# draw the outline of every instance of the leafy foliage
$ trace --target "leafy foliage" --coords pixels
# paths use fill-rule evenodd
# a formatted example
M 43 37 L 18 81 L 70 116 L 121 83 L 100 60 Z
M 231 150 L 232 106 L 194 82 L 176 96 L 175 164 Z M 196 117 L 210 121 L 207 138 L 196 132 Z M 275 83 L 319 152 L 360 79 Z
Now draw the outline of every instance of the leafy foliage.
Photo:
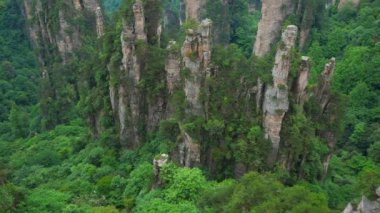
M 380 144 L 379 105 L 380 60 L 379 25 L 380 4 L 378 0 L 363 0 L 358 10 L 349 5 L 338 11 L 335 6 L 325 11 L 324 1 L 301 0 L 300 14 L 290 16 L 285 24 L 296 24 L 302 29 L 311 27 L 311 36 L 302 51 L 313 59 L 309 91 L 313 90 L 326 61 L 333 56 L 337 58 L 337 67 L 333 82 L 333 97 L 328 106 L 335 109 L 321 112 L 314 97 L 310 97 L 303 110 L 294 103 L 294 97 L 290 97 L 291 106 L 286 115 L 281 133 L 281 162 L 274 168 L 267 168 L 266 160 L 271 145 L 263 133 L 262 116 L 253 99 L 258 77 L 266 84 L 272 84 L 273 52 L 262 59 L 251 55 L 260 14 L 256 9 L 261 5 L 259 0 L 207 1 L 203 8 L 207 17 L 212 18 L 214 27 L 214 45 L 209 72 L 202 83 L 201 101 L 207 108 L 201 116 L 189 115 L 184 90 L 177 90 L 169 96 L 166 91 L 165 62 L 168 52 L 165 48 L 169 38 L 182 42 L 188 29 L 196 30 L 198 23 L 193 20 L 185 21 L 179 26 L 185 15 L 180 0 L 160 1 L 144 0 L 148 38 L 148 42 L 136 41 L 136 51 L 142 65 L 138 87 L 150 104 L 169 97 L 168 104 L 177 109 L 172 118 L 162 121 L 157 129 L 147 133 L 146 126 L 139 127 L 144 136 L 142 146 L 135 150 L 128 150 L 119 143 L 117 128 L 109 98 L 109 87 L 128 82 L 119 67 L 122 59 L 120 34 L 123 23 L 133 23 L 133 0 L 124 1 L 116 0 L 101 2 L 109 17 L 105 36 L 98 41 L 90 31 L 93 25 L 86 13 L 79 17 L 69 17 L 68 21 L 77 23 L 83 35 L 81 47 L 65 65 L 55 55 L 57 50 L 48 46 L 46 57 L 50 79 L 39 79 L 37 61 L 25 32 L 25 22 L 21 12 L 21 1 L 0 0 L 0 208 L 7 212 L 117 212 L 122 211 L 137 212 L 274 212 L 329 212 L 343 209 L 347 203 L 363 195 L 375 200 L 374 190 L 380 185 Z M 155 177 L 152 161 L 158 154 L 167 153 L 175 155 L 185 131 L 201 148 L 201 168 L 180 168 L 172 161 L 160 169 L 160 177 Z M 46 14 L 53 34 L 59 30 L 58 7 L 67 9 L 64 1 L 58 1 Z M 339 138 L 336 151 L 320 136 L 329 129 Z M 299 53 L 294 49 L 292 53 L 297 59 L 293 61 L 290 83 L 295 80 L 299 63 Z M 166 11 L 161 42 L 154 36 L 160 23 L 159 17 Z M 185 69 L 181 71 L 182 81 L 190 76 L 190 71 Z M 326 174 L 327 158 L 332 157 Z M 49 3 L 44 0 L 42 4 L 45 10 Z M 144 112 L 148 111 L 147 106 L 142 103 Z M 326 122 L 332 117 L 337 118 L 332 122 Z M 171 51 L 179 51 L 179 45 Z

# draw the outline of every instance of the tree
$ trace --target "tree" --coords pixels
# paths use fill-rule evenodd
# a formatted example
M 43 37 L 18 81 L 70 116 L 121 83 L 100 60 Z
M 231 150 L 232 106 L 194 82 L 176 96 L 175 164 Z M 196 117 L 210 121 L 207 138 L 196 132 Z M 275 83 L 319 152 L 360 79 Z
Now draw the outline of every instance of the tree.
M 179 168 L 175 173 L 172 179 L 168 183 L 168 188 L 164 191 L 166 201 L 174 203 L 179 203 L 183 201 L 193 201 L 197 200 L 199 196 L 203 193 L 207 186 L 206 180 L 202 173 L 202 171 L 196 168 L 191 169 L 189 168 Z
M 16 138 L 23 137 L 27 136 L 28 132 L 28 120 L 26 115 L 22 111 L 18 110 L 18 107 L 13 102 L 12 107 L 9 116 L 9 120 L 11 125 L 11 129 L 12 135 Z
M 277 181 L 273 175 L 269 174 L 260 175 L 260 174 L 254 172 L 250 172 L 243 176 L 242 178 L 236 186 L 229 201 L 226 205 L 226 209 L 230 212 L 241 212 L 248 211 L 254 207 L 268 200 L 275 198 L 283 187 L 281 183 Z
M 5 212 L 11 212 L 13 208 L 13 205 L 14 199 L 12 195 L 7 189 L 7 188 L 1 185 L 0 186 L 0 208 Z
M 313 213 L 323 212 L 326 213 L 330 212 L 330 211 L 327 205 L 327 201 L 323 194 L 317 193 L 312 192 L 303 186 L 297 185 L 297 186 L 286 188 L 281 192 L 279 196 L 272 199 L 268 199 L 267 201 L 256 207 L 252 211 L 253 213 L 270 212 L 275 209 L 278 212 L 285 212 L 304 213 L 308 212 Z
M 380 164 L 380 141 L 376 141 L 375 143 L 371 145 L 368 151 L 368 155 L 370 159 L 374 161 L 375 163 Z
M 25 210 L 27 210 L 27 212 L 35 213 L 46 212 L 61 212 L 64 207 L 65 207 L 70 195 L 62 192 L 51 189 L 39 188 L 35 188 L 37 189 L 32 190 L 28 197 L 27 196 Z
M 189 213 L 198 213 L 199 211 L 195 205 L 190 202 L 186 201 L 182 201 L 178 203 L 173 204 L 161 199 L 156 198 L 146 202 L 142 203 L 142 204 L 137 206 L 134 212 L 139 213 L 180 213 L 184 212 Z

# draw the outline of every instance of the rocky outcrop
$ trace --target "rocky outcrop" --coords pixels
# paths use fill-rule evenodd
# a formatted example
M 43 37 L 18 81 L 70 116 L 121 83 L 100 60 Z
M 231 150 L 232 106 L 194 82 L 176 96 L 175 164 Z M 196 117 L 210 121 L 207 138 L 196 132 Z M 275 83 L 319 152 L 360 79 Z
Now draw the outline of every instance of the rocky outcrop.
M 95 31 L 99 38 L 104 32 L 104 21 L 100 5 L 97 0 L 90 0 L 78 1 L 80 0 L 66 1 L 59 9 L 55 9 L 56 5 L 51 1 L 44 2 L 40 0 L 33 1 L 29 0 L 24 0 L 24 9 L 26 17 L 29 21 L 29 35 L 35 47 L 40 50 L 40 61 L 43 66 L 47 65 L 46 62 L 52 53 L 48 49 L 49 46 L 56 46 L 63 62 L 66 63 L 72 53 L 81 46 L 81 36 L 79 27 L 73 24 L 73 20 L 78 18 L 83 15 L 81 10 L 85 10 L 91 14 L 93 14 L 96 19 L 96 27 Z M 58 23 L 58 25 L 54 26 L 50 23 Z M 54 15 L 53 12 L 57 12 L 58 17 Z M 50 20 L 55 17 L 59 20 Z
M 182 141 L 179 145 L 179 161 L 181 165 L 187 167 L 191 167 L 198 166 L 200 163 L 200 145 L 194 142 L 192 138 L 188 133 L 184 132 L 182 134 Z
M 206 2 L 205 1 L 207 0 L 185 0 L 186 12 L 186 18 L 187 20 L 192 19 L 190 20 L 200 21 L 202 17 L 201 18 L 202 11 Z
M 267 85 L 264 98 L 263 108 L 264 122 L 263 124 L 265 132 L 265 137 L 269 139 L 272 143 L 272 150 L 270 155 L 268 159 L 268 164 L 273 164 L 276 160 L 279 148 L 280 142 L 280 133 L 282 126 L 282 122 L 285 114 L 289 108 L 288 91 L 289 93 L 288 84 L 288 77 L 290 69 L 291 61 L 291 50 L 295 45 L 296 37 L 297 39 L 298 28 L 293 25 L 289 25 L 282 35 L 282 43 L 279 49 L 276 54 L 275 60 L 275 64 L 272 70 L 273 81 L 273 85 Z
M 59 26 L 60 30 L 56 37 L 56 39 L 58 50 L 64 63 L 66 63 L 68 59 L 68 54 L 69 54 L 73 53 L 74 49 L 74 47 L 78 47 L 81 45 L 79 37 L 79 32 L 76 28 L 71 35 L 68 33 L 71 28 L 73 28 L 73 27 L 69 25 L 62 11 L 60 9 L 59 14 Z
M 271 51 L 272 45 L 276 43 L 278 36 L 280 33 L 282 25 L 285 19 L 294 9 L 294 4 L 292 0 L 263 0 L 261 10 L 262 16 L 258 26 L 258 29 L 254 46 L 253 50 L 253 54 L 258 57 L 262 57 L 266 55 Z M 259 78 L 258 80 L 256 98 L 256 107 L 258 111 L 261 107 L 263 98 L 264 90 L 264 84 Z
M 157 156 L 156 156 L 153 161 L 153 171 L 155 179 L 154 187 L 155 186 L 160 186 L 162 184 L 162 180 L 160 176 L 161 171 L 162 167 L 168 163 L 169 157 L 167 154 L 161 154 Z
M 116 78 L 117 84 L 110 82 L 110 97 L 115 119 L 118 124 L 119 134 L 121 143 L 126 146 L 132 148 L 137 148 L 143 140 L 142 135 L 145 131 L 151 132 L 156 129 L 164 116 L 166 111 L 166 102 L 164 94 L 156 95 L 147 94 L 150 92 L 141 84 L 145 80 L 144 76 L 148 75 L 144 71 L 148 69 L 149 64 L 152 57 L 149 52 L 149 47 L 157 44 L 160 32 L 156 29 L 158 21 L 156 19 L 161 20 L 155 6 L 156 1 L 152 1 L 144 7 L 142 0 L 135 0 L 130 6 L 134 16 L 124 18 L 121 36 L 121 49 L 122 55 L 121 64 L 121 68 L 115 67 L 109 67 L 110 74 Z M 160 81 L 165 82 L 164 72 L 161 79 L 155 79 L 157 83 Z M 115 76 L 113 68 L 117 70 Z
M 132 22 L 125 20 L 123 22 L 123 27 L 121 37 L 122 63 L 120 81 L 117 87 L 110 85 L 110 98 L 115 117 L 119 124 L 119 134 L 121 143 L 129 147 L 134 148 L 139 145 L 140 138 L 138 128 L 139 123 L 142 122 L 143 118 L 141 114 L 142 96 L 141 92 L 138 87 L 138 84 L 141 78 L 141 60 L 138 55 L 136 42 L 138 41 L 147 42 L 147 36 L 145 32 L 145 22 L 143 6 L 141 1 L 137 0 L 133 6 L 134 19 Z M 143 47 L 140 51 L 144 51 Z M 109 68 L 110 72 L 113 69 Z
M 335 71 L 336 66 L 336 62 L 335 58 L 332 58 L 325 66 L 324 70 L 321 74 L 318 85 L 314 90 L 314 94 L 317 100 L 323 113 L 325 110 L 330 100 L 331 96 L 331 86 L 333 75 Z
M 340 10 L 346 6 L 348 5 L 352 5 L 355 9 L 356 8 L 359 6 L 360 2 L 360 0 L 340 0 L 338 6 L 338 10 Z
M 262 0 L 262 7 L 261 11 L 262 13 L 262 17 L 259 23 L 258 30 L 254 47 L 254 54 L 259 57 L 262 57 L 268 53 L 271 49 L 272 45 L 276 43 L 277 38 L 280 33 L 282 25 L 286 17 L 291 14 L 294 9 L 293 0 Z
M 145 21 L 144 10 L 143 5 L 141 0 L 136 0 L 135 4 L 133 6 L 134 20 L 134 24 L 133 28 L 135 37 L 135 40 L 139 40 L 146 41 L 147 39 L 147 35 L 145 31 Z
M 177 45 L 175 41 L 170 41 L 168 46 L 167 49 L 169 53 L 167 59 L 165 66 L 167 86 L 169 95 L 172 95 L 174 92 L 174 90 L 179 88 L 181 80 L 180 71 L 180 54 L 178 50 L 177 49 Z
M 309 25 L 304 24 L 306 25 L 304 26 L 302 26 L 300 33 L 299 45 L 299 49 L 302 50 L 303 50 L 306 44 L 310 34 L 311 28 L 311 24 Z
M 373 201 L 370 201 L 367 197 L 363 196 L 360 202 L 357 207 L 355 207 L 350 203 L 347 205 L 343 212 L 344 213 L 376 213 L 380 212 L 380 187 L 378 187 L 376 191 L 377 196 L 378 196 L 377 200 Z
M 200 99 L 201 88 L 205 86 L 205 79 L 209 74 L 209 66 L 211 62 L 211 50 L 212 42 L 211 31 L 212 23 L 210 19 L 205 19 L 199 25 L 198 29 L 189 30 L 183 45 L 181 49 L 182 61 L 181 67 L 186 73 L 183 80 L 184 83 L 183 88 L 186 98 L 187 103 L 188 101 L 187 114 L 202 116 L 205 107 L 204 106 Z M 192 137 L 183 129 L 179 141 L 178 150 L 176 153 L 177 159 L 181 165 L 188 167 L 198 166 L 200 163 L 200 157 L 201 153 L 200 144 L 196 143 Z M 167 66 L 167 79 L 168 91 L 170 95 L 181 83 L 178 66 L 178 57 L 175 51 L 169 54 Z
M 76 8 L 83 8 L 88 11 L 89 11 L 93 14 L 95 14 L 96 22 L 96 30 L 98 38 L 99 38 L 104 35 L 104 19 L 102 10 L 98 0 L 83 0 L 81 5 L 80 0 L 78 4 L 78 0 L 72 0 L 75 2 L 74 4 Z
M 104 34 L 104 19 L 102 11 L 100 7 L 97 7 L 96 12 L 96 24 L 97 34 L 98 38 L 102 37 Z
M 180 56 L 181 58 L 179 47 L 175 41 L 170 41 L 168 46 L 167 48 L 168 54 L 165 65 L 166 77 L 166 83 L 168 96 L 168 100 L 170 100 L 173 96 L 175 91 L 183 89 L 182 87 L 181 89 L 181 77 L 180 73 L 181 67 Z M 168 118 L 172 117 L 175 112 L 175 108 L 179 106 L 174 106 L 168 101 L 166 108 L 166 116 L 164 117 Z
M 199 101 L 201 88 L 205 77 L 208 75 L 209 69 L 208 67 L 211 61 L 211 30 L 212 22 L 208 19 L 204 19 L 201 23 L 197 31 L 193 30 L 188 30 L 186 38 L 181 51 L 183 59 L 183 67 L 188 73 L 185 79 L 185 84 L 184 88 L 186 99 L 190 103 L 189 111 L 193 114 L 200 114 L 202 109 L 202 105 L 200 99 Z
M 298 78 L 297 78 L 294 91 L 296 99 L 296 103 L 300 105 L 301 107 L 302 108 L 307 99 L 307 93 L 306 88 L 308 84 L 309 77 L 310 71 L 310 61 L 309 57 L 303 56 L 302 55 L 300 69 L 299 71 Z
M 336 111 L 338 106 L 334 102 L 332 94 L 331 87 L 333 76 L 336 66 L 336 61 L 333 57 L 325 66 L 324 71 L 321 73 L 317 87 L 314 90 L 313 94 L 318 104 L 320 105 L 321 117 L 325 117 L 324 123 L 327 124 L 335 125 L 338 116 Z M 324 172 L 323 177 L 327 173 L 329 165 L 330 160 L 332 156 L 335 145 L 337 140 L 335 131 L 329 128 L 319 133 L 321 134 L 319 135 L 326 140 L 329 149 L 329 153 L 324 157 L 323 162 Z

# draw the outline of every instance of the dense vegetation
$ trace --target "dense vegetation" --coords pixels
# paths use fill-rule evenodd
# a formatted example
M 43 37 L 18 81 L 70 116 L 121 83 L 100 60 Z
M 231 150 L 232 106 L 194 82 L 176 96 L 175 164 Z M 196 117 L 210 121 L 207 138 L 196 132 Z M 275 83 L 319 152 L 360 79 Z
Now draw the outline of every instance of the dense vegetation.
M 27 36 L 26 23 L 22 15 L 19 1 L 0 0 L 0 211 L 11 212 L 131 212 L 272 212 L 273 208 L 280 212 L 339 212 L 351 201 L 357 201 L 363 194 L 373 199 L 374 188 L 380 184 L 380 0 L 363 0 L 358 10 L 349 5 L 339 11 L 333 7 L 322 13 L 320 1 L 304 1 L 310 5 L 314 19 L 291 17 L 286 22 L 295 22 L 312 26 L 312 32 L 303 54 L 312 57 L 312 90 L 327 59 L 337 57 L 337 68 L 334 80 L 334 93 L 341 106 L 335 113 L 342 116 L 340 123 L 326 124 L 313 107 L 313 102 L 308 103 L 305 114 L 299 113 L 297 107 L 292 108 L 291 116 L 286 117 L 284 135 L 288 144 L 287 150 L 300 157 L 303 149 L 308 149 L 306 164 L 301 169 L 269 168 L 265 162 L 270 143 L 264 138 L 260 119 L 252 102 L 242 100 L 233 91 L 254 87 L 259 76 L 265 80 L 265 70 L 272 66 L 271 58 L 262 60 L 250 56 L 260 14 L 242 9 L 247 8 L 249 3 L 259 6 L 260 1 L 244 0 L 232 1 L 228 8 L 230 17 L 223 17 L 214 9 L 222 6 L 219 1 L 209 1 L 205 8 L 207 16 L 213 17 L 215 29 L 225 33 L 216 38 L 212 62 L 218 69 L 218 75 L 207 79 L 211 91 L 208 121 L 199 117 L 185 115 L 184 93 L 178 90 L 170 100 L 177 108 L 174 120 L 162 121 L 158 131 L 145 134 L 145 142 L 138 150 L 130 150 L 120 145 L 111 113 L 105 112 L 102 132 L 98 132 L 91 123 L 92 115 L 102 109 L 110 109 L 107 99 L 109 78 L 114 79 L 121 74 L 115 71 L 109 77 L 106 66 L 120 59 L 120 44 L 121 18 L 131 13 L 131 0 L 122 2 L 121 9 L 117 11 L 120 1 L 104 1 L 104 8 L 115 17 L 109 20 L 105 37 L 101 39 L 102 45 L 97 45 L 94 36 L 90 36 L 71 64 L 52 69 L 59 81 L 60 99 L 46 98 L 44 87 L 40 85 L 38 63 Z M 176 143 L 175 132 L 179 131 L 178 120 L 195 140 L 202 141 L 210 152 L 213 165 L 200 168 L 183 168 L 171 162 L 164 166 L 160 174 L 161 183 L 157 184 L 153 171 L 152 161 L 158 154 L 169 153 Z M 148 48 L 142 79 L 141 88 L 153 101 L 162 93 L 163 87 L 156 79 L 161 79 L 168 40 L 174 39 L 181 43 L 184 38 L 184 29 L 177 31 L 169 29 L 163 36 L 161 44 L 140 44 L 139 48 Z M 338 146 L 331 160 L 328 173 L 322 176 L 320 159 L 327 151 L 327 146 L 313 133 L 335 127 L 340 134 Z M 178 0 L 158 1 L 160 7 L 170 11 L 175 19 L 183 15 L 174 5 L 181 4 Z M 236 163 L 245 165 L 248 171 L 241 179 L 235 181 L 232 166 Z M 54 125 L 46 125 L 42 104 L 58 107 L 53 114 L 47 111 L 48 120 L 54 120 Z M 188 22 L 182 28 L 191 28 L 193 23 Z

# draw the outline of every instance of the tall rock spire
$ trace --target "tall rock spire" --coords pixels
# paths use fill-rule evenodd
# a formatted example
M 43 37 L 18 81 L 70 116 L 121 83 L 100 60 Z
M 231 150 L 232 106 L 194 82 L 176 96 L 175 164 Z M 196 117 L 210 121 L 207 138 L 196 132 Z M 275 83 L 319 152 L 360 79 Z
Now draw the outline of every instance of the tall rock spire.
M 261 57 L 265 55 L 270 52 L 272 46 L 276 41 L 277 38 L 280 33 L 282 25 L 285 19 L 293 10 L 293 5 L 292 0 L 263 0 L 262 3 L 262 10 L 261 8 L 262 17 L 259 23 L 258 30 L 254 47 L 254 55 Z
M 202 19 L 201 14 L 202 16 L 202 11 L 206 0 L 185 0 L 186 8 L 186 19 L 188 20 L 192 20 L 199 21 Z
M 270 155 L 268 159 L 268 164 L 273 164 L 276 160 L 280 142 L 280 132 L 282 128 L 282 122 L 285 114 L 289 108 L 289 103 L 288 96 L 289 90 L 287 85 L 291 62 L 291 50 L 295 45 L 296 37 L 297 39 L 298 28 L 293 25 L 289 25 L 282 35 L 282 43 L 283 43 L 276 53 L 275 64 L 272 70 L 273 81 L 273 85 L 267 85 L 265 93 L 263 108 L 264 120 L 265 137 L 269 139 L 272 143 L 272 150 Z
M 253 51 L 253 55 L 258 57 L 262 57 L 268 54 L 273 46 L 276 42 L 277 38 L 280 33 L 282 25 L 285 19 L 294 9 L 294 5 L 292 0 L 262 0 L 262 8 L 261 10 L 262 16 L 258 26 L 258 29 L 254 46 Z M 260 78 L 258 81 L 256 97 L 256 107 L 258 111 L 261 108 L 264 91 L 264 85 Z

